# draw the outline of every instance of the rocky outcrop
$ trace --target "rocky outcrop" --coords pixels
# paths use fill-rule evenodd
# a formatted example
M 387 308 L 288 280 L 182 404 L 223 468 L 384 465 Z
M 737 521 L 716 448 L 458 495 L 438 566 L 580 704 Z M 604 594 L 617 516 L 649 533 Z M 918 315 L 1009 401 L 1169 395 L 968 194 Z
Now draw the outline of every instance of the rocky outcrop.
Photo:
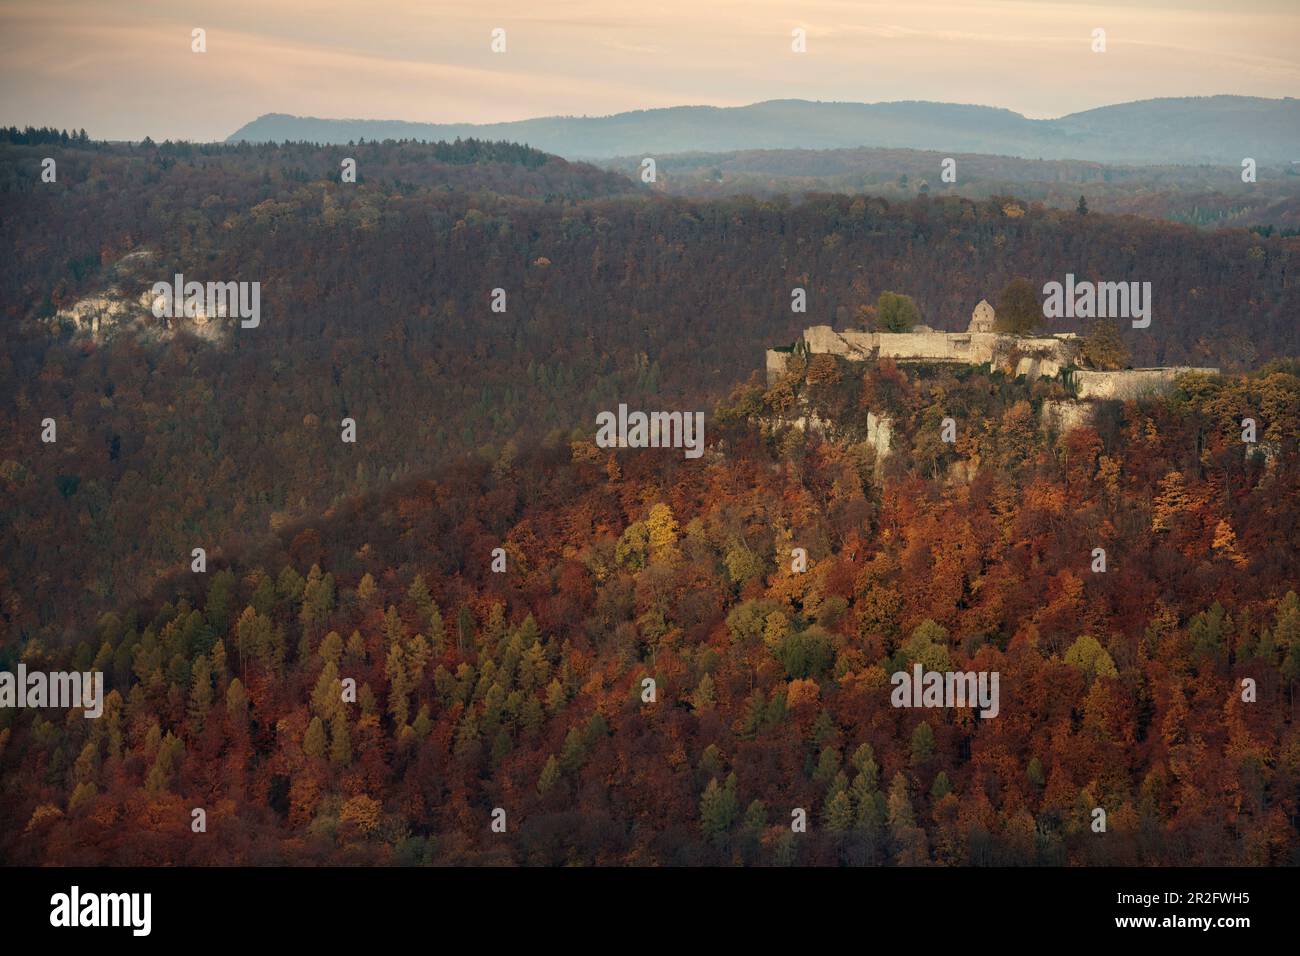
M 1040 424 L 1046 433 L 1063 436 L 1073 429 L 1090 424 L 1095 417 L 1096 407 L 1093 403 L 1070 400 L 1048 400 L 1043 402 L 1040 412 Z
M 1031 379 L 1044 378 L 1055 378 L 1066 367 L 1060 359 L 1034 356 L 1021 356 L 1017 361 L 1014 372 L 1017 377 L 1024 376 Z
M 890 454 L 892 445 L 892 420 L 885 417 L 879 417 L 868 411 L 867 418 L 867 443 L 875 450 L 876 460 L 878 465 Z
M 215 320 L 227 318 L 223 313 L 208 317 L 199 306 L 197 314 L 175 318 L 156 318 L 154 312 L 155 296 L 149 289 L 134 296 L 123 291 L 121 284 L 140 279 L 154 259 L 154 253 L 149 250 L 137 250 L 125 256 L 107 270 L 105 276 L 106 286 L 102 291 L 82 298 L 70 306 L 61 309 L 47 321 L 58 329 L 70 329 L 73 337 L 88 338 L 96 342 L 105 342 L 126 331 L 146 340 L 168 338 L 183 329 L 211 342 L 221 341 L 230 331 L 231 323 Z
M 76 335 L 88 336 L 98 341 L 108 338 L 120 326 L 133 320 L 141 308 L 147 308 L 148 301 L 134 303 L 124 297 L 120 289 L 116 287 L 110 287 L 102 293 L 83 298 L 69 307 L 58 311 L 53 320 L 60 325 L 71 324 Z

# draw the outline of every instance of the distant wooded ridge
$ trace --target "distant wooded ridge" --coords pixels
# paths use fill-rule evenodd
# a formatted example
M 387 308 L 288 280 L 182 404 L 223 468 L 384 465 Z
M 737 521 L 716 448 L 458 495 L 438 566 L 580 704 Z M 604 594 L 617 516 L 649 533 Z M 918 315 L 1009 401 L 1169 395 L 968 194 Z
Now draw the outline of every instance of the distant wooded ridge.
M 896 201 L 922 196 L 958 196 L 979 201 L 1008 196 L 1057 208 L 1075 209 L 1081 194 L 1092 211 L 1165 219 L 1208 228 L 1240 227 L 1284 235 L 1300 234 L 1300 164 L 1259 164 L 1254 181 L 1244 182 L 1240 164 L 1172 164 L 1106 163 L 1090 160 L 1046 160 L 951 151 L 862 148 L 747 150 L 656 155 L 655 190 L 702 200 L 737 195 L 764 197 L 824 192 L 873 195 Z M 643 156 L 634 154 L 597 161 L 639 183 Z
M 1300 162 L 1300 100 L 1220 95 L 1207 97 L 1163 98 L 1106 106 L 1053 119 L 1034 120 L 1010 110 L 983 106 L 928 102 L 855 103 L 776 100 L 739 107 L 684 106 L 627 112 L 603 117 L 557 116 L 490 124 L 434 124 L 386 120 L 332 119 L 266 114 L 235 131 L 226 142 L 270 142 L 301 141 L 336 144 L 366 139 L 452 140 L 456 138 L 508 139 L 569 158 L 607 158 L 637 154 L 731 151 L 749 149 L 825 149 L 871 147 L 945 150 L 1034 158 L 1170 164 L 1238 164 L 1247 156 L 1262 164 Z

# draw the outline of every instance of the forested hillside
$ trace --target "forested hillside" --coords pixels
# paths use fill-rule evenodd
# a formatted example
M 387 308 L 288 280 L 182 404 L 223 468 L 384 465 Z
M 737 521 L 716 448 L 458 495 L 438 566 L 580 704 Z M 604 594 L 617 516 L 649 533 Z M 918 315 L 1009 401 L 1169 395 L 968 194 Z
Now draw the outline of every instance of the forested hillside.
M 1115 405 L 1095 424 L 1058 439 L 1037 428 L 1037 408 L 1056 385 L 1025 386 L 979 370 L 905 369 L 818 357 L 772 387 L 744 385 L 710 414 L 711 451 L 698 462 L 660 451 L 600 451 L 586 428 L 517 455 L 464 461 L 379 495 L 360 496 L 198 574 L 176 573 L 153 600 L 120 604 L 70 649 L 33 640 L 20 650 L 29 667 L 103 669 L 111 690 L 100 720 L 69 712 L 0 711 L 0 858 L 17 863 L 509 863 L 1296 864 L 1300 742 L 1295 723 L 1300 660 L 1299 368 L 1280 362 L 1247 377 L 1186 377 L 1166 401 Z M 1000 714 L 891 708 L 889 674 L 916 664 L 1001 673 Z M 898 424 L 895 452 L 881 469 L 856 434 L 869 408 L 887 408 Z M 791 394 L 838 421 L 844 433 L 827 442 L 779 423 Z M 961 408 L 957 445 L 935 442 L 936 420 Z M 1241 417 L 1258 419 L 1259 444 L 1241 442 Z M 807 549 L 808 570 L 794 574 L 792 549 Z M 495 547 L 509 557 L 504 573 L 489 570 Z M 1109 554 L 1104 574 L 1090 568 L 1097 546 Z M 191 830 L 194 808 L 206 810 L 206 833 Z M 505 833 L 490 830 L 494 808 L 505 810 Z M 807 812 L 806 833 L 790 828 L 796 810 Z M 1098 807 L 1109 819 L 1105 834 L 1091 828 Z
M 7 640 L 58 639 L 117 602 L 147 593 L 157 575 L 186 566 L 193 547 L 236 551 L 283 523 L 317 515 L 344 498 L 470 455 L 495 463 L 624 401 L 649 407 L 707 408 L 762 362 L 763 349 L 814 323 L 853 324 L 884 289 L 912 295 L 934 327 L 964 328 L 973 304 L 1021 275 L 1038 284 L 1065 276 L 1152 282 L 1155 314 L 1149 330 L 1125 332 L 1136 364 L 1209 364 L 1235 369 L 1300 351 L 1294 240 L 1039 208 L 1010 199 L 889 201 L 843 196 L 702 202 L 655 197 L 614 174 L 511 146 L 386 144 L 345 147 L 108 146 L 78 142 L 4 146 L 0 174 L 9 255 L 0 260 L 6 350 L 0 355 L 3 625 Z M 57 310 L 103 290 L 114 263 L 141 250 L 152 252 L 153 278 L 261 282 L 262 323 L 219 346 L 182 334 L 155 343 L 126 336 L 96 343 L 51 320 Z M 41 156 L 58 160 L 58 182 L 40 182 Z M 357 158 L 358 183 L 338 182 L 340 162 Z M 358 443 L 340 443 L 342 418 L 356 418 Z M 794 287 L 807 289 L 808 312 L 790 312 Z M 58 423 L 58 443 L 39 441 L 46 417 Z M 491 311 L 492 289 L 506 292 L 506 313 Z M 148 289 L 148 273 L 123 292 Z

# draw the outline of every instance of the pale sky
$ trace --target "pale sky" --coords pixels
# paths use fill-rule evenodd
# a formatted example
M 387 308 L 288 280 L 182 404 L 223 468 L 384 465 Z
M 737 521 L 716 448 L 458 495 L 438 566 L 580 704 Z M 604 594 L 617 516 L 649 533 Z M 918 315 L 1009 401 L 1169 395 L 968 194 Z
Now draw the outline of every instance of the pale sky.
M 730 0 L 199 0 L 0 0 L 0 124 L 85 128 L 94 138 L 218 140 L 267 111 L 322 117 L 447 122 L 491 122 L 557 114 L 603 115 L 628 110 L 687 104 L 738 105 L 778 98 L 872 102 L 913 99 L 1001 106 L 1038 119 L 1148 97 L 1222 94 L 1300 96 L 1300 0 L 1125 0 L 1111 4 L 1049 0 L 904 0 L 897 2 Z M 191 53 L 191 30 L 206 29 L 207 53 Z M 491 30 L 506 29 L 507 52 L 490 52 Z M 807 30 L 807 53 L 791 52 L 791 30 Z M 1106 53 L 1092 53 L 1092 30 L 1106 30 Z

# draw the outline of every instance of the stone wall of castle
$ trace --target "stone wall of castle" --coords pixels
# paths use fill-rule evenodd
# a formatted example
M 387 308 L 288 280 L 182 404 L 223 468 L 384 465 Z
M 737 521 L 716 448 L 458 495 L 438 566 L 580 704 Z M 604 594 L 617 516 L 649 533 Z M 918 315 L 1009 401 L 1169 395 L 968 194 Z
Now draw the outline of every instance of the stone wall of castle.
M 936 331 L 914 331 L 906 333 L 878 333 L 875 337 L 879 357 L 903 361 L 958 362 L 972 364 L 992 363 L 999 336 L 994 333 L 948 333 Z
M 1024 337 L 993 333 L 948 333 L 926 330 L 903 333 L 836 332 L 828 325 L 808 327 L 802 339 L 808 354 L 833 354 L 854 362 L 883 358 L 904 362 L 924 362 L 978 364 L 996 364 L 1017 354 L 1014 375 L 1032 378 L 1054 377 L 1078 358 L 1078 337 L 1071 333 L 1046 337 Z M 1128 400 L 1169 392 L 1178 376 L 1186 373 L 1219 374 L 1219 368 L 1182 366 L 1111 371 L 1077 370 L 1070 377 L 1080 400 Z M 767 349 L 765 362 L 768 385 L 778 382 L 786 372 L 792 352 Z
M 1172 388 L 1177 377 L 1187 373 L 1218 374 L 1220 369 L 1205 367 L 1165 367 L 1112 371 L 1079 370 L 1072 373 L 1071 379 L 1080 400 L 1133 400 L 1150 396 L 1167 394 Z
M 1023 337 L 991 332 L 939 332 L 924 327 L 907 333 L 836 331 L 829 325 L 817 325 L 805 330 L 802 339 L 808 353 L 838 355 L 850 361 L 861 361 L 884 358 L 902 362 L 929 362 L 973 364 L 993 364 L 1009 358 L 1014 350 L 1020 354 L 1015 369 L 1017 375 L 1054 377 L 1064 367 L 1072 363 L 1077 351 L 1077 336 L 1071 333 L 1042 337 Z M 783 376 L 791 353 L 767 350 L 766 370 L 769 386 Z
M 788 361 L 792 354 L 788 351 L 781 351 L 774 349 L 767 349 L 765 355 L 765 367 L 767 384 L 769 388 L 781 380 L 786 373 Z
M 803 340 L 810 354 L 828 354 L 839 355 L 851 360 L 864 360 L 870 357 L 877 346 L 875 334 L 866 332 L 835 332 L 830 325 L 810 326 L 803 334 Z

